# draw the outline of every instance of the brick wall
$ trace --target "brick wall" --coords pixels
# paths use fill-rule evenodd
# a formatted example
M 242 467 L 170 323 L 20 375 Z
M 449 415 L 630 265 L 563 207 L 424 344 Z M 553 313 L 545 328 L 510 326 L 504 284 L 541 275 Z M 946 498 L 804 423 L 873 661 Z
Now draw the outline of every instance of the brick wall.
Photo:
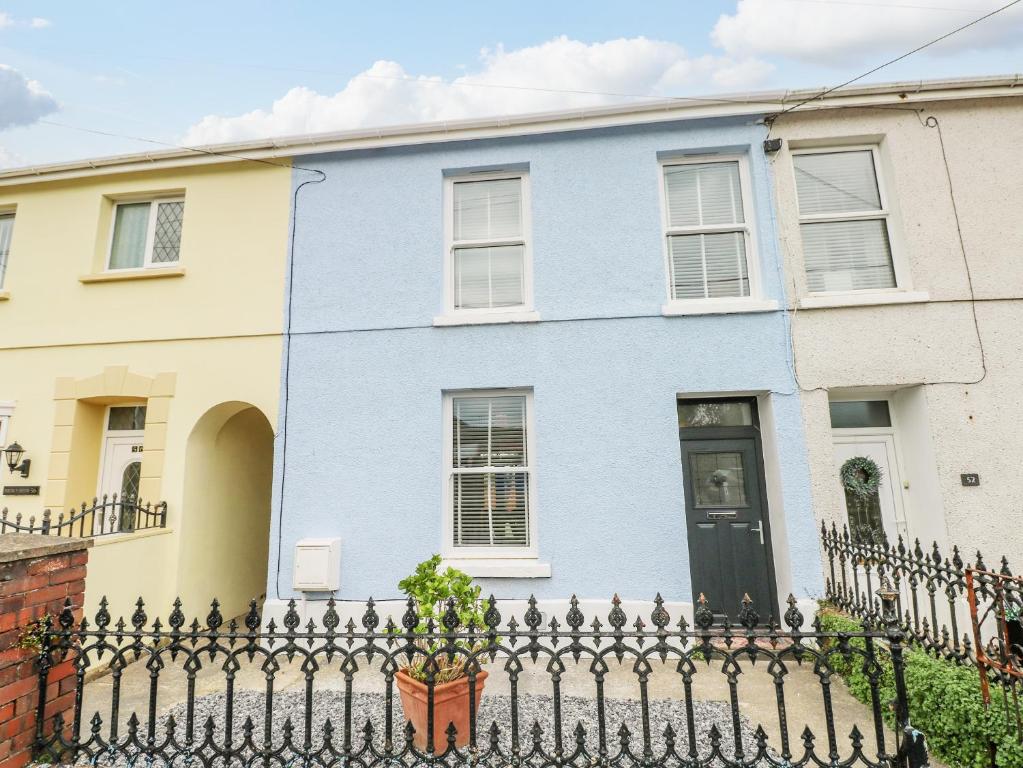
M 0 768 L 20 768 L 31 761 L 39 699 L 39 671 L 36 652 L 19 648 L 18 641 L 24 629 L 49 614 L 55 623 L 67 597 L 71 599 L 79 619 L 84 596 L 89 540 L 22 534 L 1 534 L 0 539 Z M 60 711 L 69 723 L 73 712 L 76 680 L 71 662 L 66 660 L 50 669 L 45 694 L 44 724 L 47 730 L 52 729 L 52 718 Z

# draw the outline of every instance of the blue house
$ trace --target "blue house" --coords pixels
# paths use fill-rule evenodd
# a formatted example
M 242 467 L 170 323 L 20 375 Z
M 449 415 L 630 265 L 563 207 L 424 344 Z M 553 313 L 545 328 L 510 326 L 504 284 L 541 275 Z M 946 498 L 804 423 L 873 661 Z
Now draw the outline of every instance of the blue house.
M 717 610 L 734 616 L 745 593 L 763 617 L 775 615 L 790 591 L 802 599 L 818 595 L 822 586 L 797 388 L 793 375 L 762 122 L 734 106 L 702 109 L 675 103 L 325 137 L 294 161 L 297 188 L 280 429 L 277 439 L 268 611 L 291 598 L 400 599 L 397 581 L 434 552 L 469 573 L 500 598 L 580 599 L 650 601 L 657 593 L 688 610 L 701 592 Z M 341 563 L 322 553 L 296 563 L 296 552 L 339 538 Z M 325 567 L 330 573 L 307 582 L 304 574 Z

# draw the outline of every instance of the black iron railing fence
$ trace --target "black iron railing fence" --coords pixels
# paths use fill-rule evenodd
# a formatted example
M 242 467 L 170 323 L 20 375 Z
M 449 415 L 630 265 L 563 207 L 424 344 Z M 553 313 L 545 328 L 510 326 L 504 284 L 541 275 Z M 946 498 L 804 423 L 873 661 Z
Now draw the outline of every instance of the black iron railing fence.
M 896 605 L 903 632 L 919 646 L 938 656 L 963 663 L 976 664 L 975 638 L 971 621 L 970 596 L 967 581 L 967 570 L 975 570 L 974 587 L 975 599 L 982 602 L 996 599 L 998 576 L 1012 577 L 1007 558 L 1002 556 L 998 572 L 989 570 L 981 553 L 977 551 L 974 563 L 965 561 L 958 547 L 953 546 L 950 557 L 943 555 L 936 542 L 926 551 L 918 539 L 909 547 L 900 535 L 895 545 L 886 541 L 870 542 L 851 536 L 847 528 L 840 530 L 833 524 L 830 530 L 822 525 L 821 538 L 826 560 L 826 598 L 843 612 L 862 619 L 878 621 L 882 610 L 874 592 L 881 578 L 888 578 L 897 592 Z M 1004 605 L 1020 606 L 1020 592 L 1010 589 Z M 985 637 L 996 630 L 992 627 L 980 627 L 980 635 Z
M 303 622 L 293 600 L 281 623 L 265 622 L 254 601 L 246 615 L 226 623 L 215 600 L 207 617 L 187 623 L 179 600 L 165 622 L 150 621 L 141 598 L 129 620 L 113 621 L 105 600 L 93 621 L 76 621 L 70 605 L 42 635 L 39 690 L 46 690 L 48 668 L 70 658 L 77 674 L 73 720 L 38 721 L 37 751 L 49 760 L 98 765 L 305 766 L 623 766 L 706 768 L 710 766 L 853 766 L 914 768 L 927 764 L 922 739 L 910 726 L 903 672 L 903 637 L 891 593 L 885 594 L 883 625 L 870 623 L 860 634 L 825 633 L 816 621 L 810 627 L 791 596 L 783 625 L 762 621 L 747 598 L 734 623 L 715 623 L 714 613 L 701 595 L 692 622 L 670 614 L 659 595 L 648 617 L 628 617 L 616 596 L 605 619 L 586 620 L 574 596 L 563 619 L 545 617 L 532 597 L 520 619 L 509 615 L 493 596 L 485 604 L 484 625 L 461 627 L 453 604 L 424 625 L 412 600 L 397 623 L 368 601 L 358 626 L 352 618 L 344 626 L 335 601 L 327 602 L 320 621 Z M 449 724 L 437 740 L 437 660 L 463 656 L 467 673 L 468 737 Z M 869 679 L 871 704 L 855 723 L 835 715 L 834 667 L 839 661 L 857 663 Z M 424 740 L 407 722 L 394 688 L 401 669 L 414 660 L 424 662 L 427 711 Z M 896 684 L 896 701 L 881 700 L 883 665 L 890 663 Z M 90 711 L 85 704 L 99 701 L 86 680 L 104 669 L 102 703 Z M 767 676 L 759 695 L 745 690 L 754 674 Z M 894 712 L 895 734 L 884 726 L 887 712 Z M 489 675 L 479 707 L 474 694 Z M 759 696 L 745 712 L 743 704 L 751 695 Z M 632 695 L 621 697 L 623 678 Z M 791 699 L 805 702 L 793 713 Z
M 82 538 L 166 527 L 167 515 L 167 502 L 152 503 L 129 497 L 119 498 L 117 494 L 93 499 L 91 503 L 83 502 L 79 509 L 72 509 L 66 514 L 60 511 L 55 518 L 50 509 L 44 509 L 38 521 L 34 515 L 26 517 L 19 513 L 12 516 L 7 508 L 0 510 L 0 533 L 24 533 Z
M 845 613 L 869 621 L 877 621 L 882 612 L 873 591 L 880 579 L 890 580 L 896 593 L 895 603 L 900 628 L 910 642 L 934 655 L 957 663 L 977 666 L 984 702 L 989 705 L 993 694 L 1000 697 L 1005 712 L 1007 729 L 1023 744 L 1023 579 L 1012 574 L 1007 558 L 1003 556 L 997 570 L 989 569 L 978 550 L 973 563 L 964 560 L 958 547 L 953 546 L 950 557 L 943 556 L 936 542 L 926 551 L 918 540 L 908 547 L 900 535 L 894 546 L 886 541 L 867 541 L 833 525 L 830 530 L 822 526 L 822 543 L 827 562 L 826 598 Z

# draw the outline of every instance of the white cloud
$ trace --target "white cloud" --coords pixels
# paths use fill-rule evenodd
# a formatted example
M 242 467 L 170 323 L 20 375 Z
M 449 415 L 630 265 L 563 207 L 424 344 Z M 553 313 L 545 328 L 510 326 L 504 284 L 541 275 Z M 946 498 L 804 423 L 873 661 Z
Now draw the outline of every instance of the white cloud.
M 0 130 L 15 126 L 27 125 L 56 110 L 58 105 L 55 99 L 36 81 L 27 79 L 22 73 L 8 66 L 0 64 Z
M 739 0 L 736 11 L 718 18 L 711 39 L 729 55 L 764 56 L 781 56 L 821 65 L 844 66 L 850 64 L 862 65 L 865 56 L 907 51 L 969 22 L 998 7 L 998 0 L 906 0 L 898 2 L 826 3 L 815 0 Z M 946 55 L 973 48 L 1020 46 L 1023 39 L 1023 3 L 927 49 L 931 55 Z
M 52 22 L 48 19 L 40 17 L 34 17 L 29 21 L 29 26 L 35 29 L 39 29 L 46 28 L 52 26 Z
M 301 134 L 390 124 L 459 119 L 476 116 L 499 115 L 597 105 L 621 101 L 623 97 L 606 94 L 667 96 L 684 92 L 730 90 L 758 85 L 772 69 L 770 65 L 745 55 L 736 57 L 710 56 L 690 57 L 678 44 L 641 37 L 588 44 L 562 36 L 538 45 L 510 51 L 500 47 L 482 50 L 477 69 L 450 81 L 438 77 L 409 74 L 395 61 L 377 61 L 369 69 L 350 80 L 342 90 L 329 96 L 302 86 L 292 88 L 267 110 L 259 109 L 236 116 L 208 115 L 190 128 L 182 141 L 190 145 L 221 142 L 276 135 Z M 540 85 L 545 88 L 576 93 L 555 93 L 508 87 L 478 87 L 467 83 L 495 86 Z
M 24 158 L 0 145 L 0 169 L 23 166 L 26 164 Z
M 7 27 L 13 26 L 15 22 L 13 18 L 8 14 L 4 12 L 0 12 L 0 29 Z

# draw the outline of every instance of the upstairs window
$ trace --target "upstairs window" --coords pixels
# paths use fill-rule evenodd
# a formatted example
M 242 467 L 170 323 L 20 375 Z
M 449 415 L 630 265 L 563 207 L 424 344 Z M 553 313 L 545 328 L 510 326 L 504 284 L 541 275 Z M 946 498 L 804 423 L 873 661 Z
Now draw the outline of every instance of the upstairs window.
M 751 236 L 750 227 L 751 209 L 745 195 L 744 169 L 740 158 L 727 160 L 671 162 L 663 165 L 663 172 L 670 299 L 677 301 L 750 297 L 752 293 L 750 272 Z
M 176 264 L 179 260 L 184 207 L 184 199 L 162 199 L 142 202 L 116 203 L 108 265 L 109 270 L 157 268 Z
M 527 178 L 523 173 L 510 176 L 489 176 L 481 178 L 458 178 L 449 180 L 448 207 L 448 310 L 455 312 L 506 312 L 527 309 L 531 303 L 528 253 L 527 214 Z
M 896 288 L 897 283 L 890 238 L 887 203 L 879 178 L 876 147 L 799 151 L 793 157 L 807 288 L 811 292 L 875 291 Z
M 449 396 L 448 444 L 449 450 L 448 489 L 451 550 L 462 556 L 520 556 L 533 545 L 531 500 L 532 470 L 531 435 L 528 428 L 531 393 L 527 391 L 503 392 L 470 393 Z
M 5 276 L 9 255 L 15 216 L 11 214 L 0 215 L 0 289 L 4 288 Z
M 7 446 L 8 431 L 10 420 L 13 414 L 14 409 L 14 405 L 13 401 L 0 401 L 0 451 Z

